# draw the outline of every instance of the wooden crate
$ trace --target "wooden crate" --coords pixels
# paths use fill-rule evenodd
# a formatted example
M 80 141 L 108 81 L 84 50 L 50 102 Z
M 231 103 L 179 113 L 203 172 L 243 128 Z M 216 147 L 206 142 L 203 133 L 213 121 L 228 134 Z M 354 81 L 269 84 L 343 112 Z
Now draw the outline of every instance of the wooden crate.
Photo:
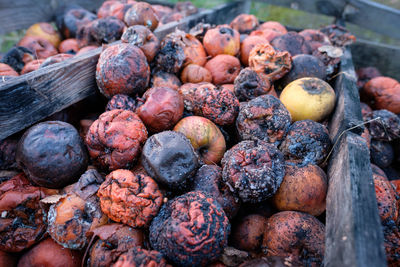
M 398 29 L 400 18 L 400 10 L 395 9 L 369 0 L 253 0 L 256 2 L 262 2 L 268 4 L 281 6 L 318 14 L 329 16 L 335 19 L 335 21 L 340 23 L 347 22 L 352 23 L 361 27 L 393 38 L 400 39 L 400 32 Z M 251 2 L 251 0 L 247 0 L 247 2 Z
M 357 68 L 371 66 L 375 66 L 380 70 L 383 75 L 391 77 L 400 81 L 400 47 L 396 46 L 388 45 L 370 41 L 364 40 L 359 40 L 351 46 L 351 48 L 353 55 L 354 64 Z
M 347 22 L 352 23 L 358 26 L 395 39 L 400 39 L 400 32 L 399 28 L 400 18 L 400 10 L 395 9 L 369 0 L 252 0 L 255 2 L 260 2 L 273 5 L 276 5 L 312 13 L 320 14 L 332 17 L 334 23 L 338 23 L 343 25 Z M 352 45 L 353 59 L 354 63 L 357 67 L 374 66 L 379 67 L 386 75 L 400 80 L 400 47 L 378 43 L 373 41 L 357 38 L 357 42 Z M 246 0 L 247 11 L 249 11 L 251 0 Z
M 362 119 L 359 95 L 356 85 L 357 78 L 355 72 L 353 62 L 359 67 L 376 66 L 386 75 L 400 79 L 400 48 L 357 38 L 356 42 L 347 49 L 341 61 L 340 74 L 336 82 L 335 89 L 337 96 L 337 101 L 334 114 L 329 124 L 331 138 L 337 143 L 329 161 L 328 171 L 329 181 L 326 216 L 326 244 L 324 266 L 387 266 L 383 242 L 383 234 L 377 206 L 370 162 L 369 150 L 364 140 L 360 136 L 364 127 L 354 127 L 363 123 Z M 347 21 L 359 26 L 400 40 L 400 33 L 398 29 L 400 18 L 400 11 L 368 0 L 325 0 L 321 1 L 305 0 L 254 0 L 259 2 L 293 8 L 308 12 L 331 16 L 334 22 L 344 26 Z M 249 11 L 251 1 L 247 1 L 247 7 Z
M 335 111 L 329 123 L 331 137 L 337 145 L 330 156 L 328 167 L 329 186 L 327 200 L 326 223 L 326 245 L 324 266 L 386 266 L 386 258 L 383 246 L 383 238 L 372 179 L 372 173 L 369 161 L 369 152 L 364 141 L 360 136 L 363 126 L 347 130 L 362 123 L 360 104 L 352 58 L 352 51 L 348 48 L 342 58 L 341 67 L 335 82 L 335 89 L 337 97 Z M 94 75 L 95 65 L 101 48 L 79 58 L 74 58 L 12 80 L 0 86 L 0 139 L 24 128 L 39 120 L 76 102 L 92 94 L 96 88 Z M 300 0 L 295 1 L 283 0 L 262 0 L 262 2 L 293 7 L 307 11 L 333 16 L 337 22 L 349 21 L 377 31 L 383 28 L 369 23 L 363 23 L 363 14 L 371 8 L 375 10 L 377 5 L 365 0 L 328 0 L 322 1 Z M 171 28 L 180 27 L 186 30 L 197 22 L 203 20 L 213 23 L 228 23 L 235 15 L 248 11 L 250 1 L 232 3 L 197 15 L 197 19 L 177 23 Z M 398 13 L 379 5 L 380 22 L 389 23 L 391 17 L 398 18 Z M 354 7 L 362 12 L 361 18 L 354 15 Z M 161 37 L 168 33 L 157 30 L 156 34 Z
M 342 58 L 341 63 L 340 73 L 336 82 L 335 90 L 338 97 L 333 117 L 329 124 L 331 138 L 336 144 L 328 166 L 329 187 L 327 196 L 325 258 L 324 266 L 386 266 L 386 257 L 383 244 L 383 236 L 373 181 L 368 148 L 365 141 L 360 135 L 364 127 L 355 127 L 363 122 L 358 91 L 356 84 L 357 80 L 352 60 L 350 48 L 348 48 Z
M 95 93 L 97 89 L 95 78 L 95 70 L 98 58 L 103 48 L 98 48 L 83 55 L 69 59 L 64 61 L 12 79 L 0 84 L 0 140 L 1 140 L 31 125 L 36 122 L 77 102 Z M 187 31 L 198 23 L 204 21 L 217 24 L 228 22 L 243 10 L 244 2 L 234 2 L 219 6 L 210 10 L 203 10 L 196 14 L 187 17 L 177 22 L 169 23 L 158 28 L 154 31 L 155 35 L 161 40 L 164 36 L 178 28 Z M 103 1 L 76 1 L 85 6 L 99 6 Z M 6 0 L 0 0 L 0 8 L 5 6 Z M 35 1 L 22 1 L 22 3 L 30 3 L 30 5 L 36 5 Z M 29 21 L 29 23 L 34 23 L 38 21 Z M 54 1 L 47 0 L 48 4 Z M 39 17 L 36 19 L 40 20 L 43 18 Z M 17 26 L 10 28 L 14 30 Z M 55 10 L 57 7 L 49 9 Z

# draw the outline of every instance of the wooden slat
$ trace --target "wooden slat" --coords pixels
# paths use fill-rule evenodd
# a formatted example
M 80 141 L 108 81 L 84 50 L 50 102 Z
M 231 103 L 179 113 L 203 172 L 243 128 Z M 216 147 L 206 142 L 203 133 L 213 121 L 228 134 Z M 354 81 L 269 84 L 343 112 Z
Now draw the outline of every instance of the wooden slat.
M 39 0 L 35 1 L 27 0 L 14 1 L 4 0 L 0 0 L 0 34 L 4 34 L 12 31 L 20 29 L 24 29 L 37 22 L 42 21 L 49 21 L 53 19 L 54 11 L 54 6 L 51 5 L 48 0 Z
M 4 34 L 16 30 L 25 29 L 37 22 L 53 21 L 56 10 L 66 4 L 76 4 L 93 11 L 99 7 L 103 1 L 101 0 L 46 0 L 0 0 L 0 34 Z
M 101 47 L 85 55 L 67 60 L 7 81 L 0 85 L 0 140 L 29 126 L 36 122 L 77 102 L 96 92 L 95 71 L 97 60 L 101 52 Z M 160 39 L 168 33 L 173 31 L 177 27 L 187 30 L 196 24 L 197 22 L 205 20 L 211 23 L 224 23 L 229 22 L 235 16 L 240 13 L 242 2 L 233 2 L 235 3 L 224 4 L 212 10 L 206 10 L 185 19 L 178 23 L 169 24 L 156 29 L 155 33 Z
M 366 0 L 348 0 L 349 2 L 345 11 L 344 15 L 344 19 L 349 22 L 353 23 L 364 28 L 366 28 L 378 33 L 380 33 L 393 38 L 400 39 L 400 10 L 395 9 L 372 1 Z
M 25 29 L 37 22 L 54 21 L 56 12 L 62 7 L 66 5 L 71 5 L 75 4 L 94 12 L 98 9 L 105 0 L 0 0 L 0 35 L 16 30 Z M 165 1 L 150 0 L 145 2 L 157 4 L 161 4 L 169 6 L 173 6 L 173 4 Z
M 340 70 L 335 85 L 337 100 L 335 110 L 329 125 L 331 138 L 336 145 L 329 161 L 328 170 L 329 183 L 326 206 L 326 244 L 324 266 L 343 266 L 348 267 L 379 266 L 386 266 L 386 259 L 383 247 L 383 238 L 372 179 L 369 152 L 364 139 L 359 136 L 364 127 L 359 127 L 351 131 L 348 131 L 341 135 L 343 131 L 361 123 L 362 119 L 359 97 L 350 49 L 348 47 L 342 57 Z
M 374 66 L 379 69 L 381 73 L 387 76 L 400 80 L 400 47 L 392 46 L 369 41 L 358 39 L 357 38 L 357 42 L 352 45 L 351 46 L 354 64 L 355 64 L 356 68 Z
M 362 139 L 357 134 L 363 129 L 359 128 L 345 134 L 340 140 L 330 159 L 328 168 L 329 188 L 327 199 L 326 237 L 325 266 L 385 266 L 386 262 L 383 247 L 383 239 L 372 180 L 372 174 L 369 162 L 369 153 Z M 37 121 L 74 103 L 95 92 L 94 68 L 101 49 L 98 49 L 84 56 L 63 62 L 26 75 L 7 82 L 0 86 L 0 140 L 5 137 L 26 127 Z M 337 105 L 329 126 L 332 139 L 336 139 L 342 131 L 361 122 L 361 114 L 357 89 L 355 85 L 355 76 L 351 58 L 351 52 L 347 50 L 342 59 L 342 68 L 336 82 Z M 243 7 L 237 4 L 232 6 L 225 5 L 214 12 L 204 11 L 193 20 L 174 23 L 170 29 L 160 27 L 156 33 L 160 38 L 176 27 L 187 30 L 196 23 L 203 20 L 213 23 L 227 23 L 236 15 L 240 13 Z M 321 7 L 316 6 L 313 1 L 298 1 L 311 6 L 303 7 L 311 12 L 316 11 L 321 12 Z M 335 13 L 336 5 L 330 8 L 328 4 L 323 12 L 331 14 Z M 270 2 L 287 3 L 293 1 L 268 1 Z
M 99 48 L 86 54 L 81 57 L 74 58 L 12 79 L 0 85 L 0 140 L 38 121 L 79 101 L 96 92 L 95 69 L 101 48 Z
M 400 39 L 400 32 L 399 28 L 400 22 L 400 10 L 395 9 L 369 0 L 254 0 L 254 1 L 296 9 L 312 13 L 321 14 L 338 18 L 357 25 L 375 32 L 395 38 Z
M 345 130 L 362 123 L 363 121 L 360 106 L 360 100 L 358 90 L 356 86 L 356 76 L 352 60 L 352 55 L 350 49 L 346 49 L 341 59 L 341 65 L 339 73 L 338 72 L 335 85 L 336 101 L 336 107 L 329 125 L 331 139 L 335 141 L 339 134 Z M 361 134 L 364 127 L 361 127 L 351 130 L 355 133 Z
M 386 258 L 383 245 L 383 234 L 376 201 L 369 156 L 369 151 L 364 140 L 358 135 L 351 133 L 346 133 L 341 140 L 332 157 L 328 168 L 329 184 L 327 197 L 325 257 L 324 262 L 324 266 L 365 267 L 363 266 L 376 267 L 382 267 L 386 266 Z

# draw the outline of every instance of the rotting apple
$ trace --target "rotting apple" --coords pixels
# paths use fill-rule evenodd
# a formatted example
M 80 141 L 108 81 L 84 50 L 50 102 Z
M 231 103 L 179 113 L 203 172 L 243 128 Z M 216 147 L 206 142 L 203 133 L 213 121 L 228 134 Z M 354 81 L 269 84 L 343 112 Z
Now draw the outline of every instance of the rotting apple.
M 75 54 L 79 51 L 79 47 L 77 39 L 73 38 L 70 38 L 65 40 L 60 43 L 58 49 L 60 53 L 66 53 Z
M 262 35 L 258 36 L 256 35 L 254 36 L 249 36 L 244 39 L 241 43 L 240 54 L 240 59 L 243 65 L 248 66 L 248 61 L 250 52 L 255 45 L 260 44 L 268 43 L 267 39 L 263 36 Z
M 264 30 L 268 29 L 276 31 L 282 33 L 282 34 L 286 34 L 287 33 L 287 29 L 280 23 L 276 21 L 269 21 L 265 22 L 258 27 L 259 30 Z
M 291 114 L 293 122 L 308 119 L 316 121 L 321 121 L 327 117 L 333 110 L 335 106 L 335 93 L 332 87 L 327 83 L 319 78 L 311 77 L 306 77 L 295 80 L 287 85 L 281 93 L 280 98 L 281 101 L 289 111 Z
M 167 87 L 154 87 L 148 90 L 147 90 L 143 97 L 142 101 L 146 102 L 138 108 L 137 113 L 146 126 L 150 132 L 155 133 L 170 129 L 179 121 L 182 116 L 184 108 L 184 104 L 182 95 L 175 90 Z
M 327 177 L 323 170 L 318 165 L 308 164 L 304 166 L 298 166 L 290 164 L 287 164 L 285 170 L 285 176 L 276 194 L 272 197 L 272 201 L 277 208 L 282 211 L 287 210 L 304 212 L 316 216 L 322 215 L 326 208 L 326 197 L 328 185 Z
M 225 54 L 235 56 L 239 52 L 240 48 L 240 33 L 233 29 L 229 25 L 223 24 L 225 25 L 220 25 L 215 28 L 208 30 L 205 35 L 203 40 L 203 44 L 205 49 L 210 56 L 214 57 L 220 54 Z
M 45 59 L 51 56 L 58 54 L 58 52 L 51 42 L 39 36 L 24 36 L 18 43 L 17 45 L 20 46 L 24 47 L 31 51 L 36 57 L 38 59 Z
M 222 158 L 224 154 L 226 149 L 226 145 L 225 140 L 223 135 L 219 129 L 213 122 L 206 118 L 198 116 L 190 116 L 184 118 L 178 122 L 175 126 L 173 130 L 179 132 L 183 134 L 190 140 L 192 145 L 199 155 L 205 164 L 215 164 L 219 163 Z
M 35 36 L 43 38 L 50 42 L 57 49 L 61 41 L 61 36 L 59 32 L 49 23 L 45 22 L 41 22 L 39 23 L 33 24 L 32 26 L 27 29 L 25 36 Z
M 10 66 L 6 64 L 2 63 L 0 63 L 0 76 L 19 76 L 19 74 Z

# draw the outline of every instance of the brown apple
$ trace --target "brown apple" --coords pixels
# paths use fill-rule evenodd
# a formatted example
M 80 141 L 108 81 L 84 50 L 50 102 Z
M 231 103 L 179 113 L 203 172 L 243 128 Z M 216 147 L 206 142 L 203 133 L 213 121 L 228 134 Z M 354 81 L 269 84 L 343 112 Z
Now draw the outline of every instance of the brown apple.
M 262 37 L 268 41 L 269 42 L 270 42 L 275 38 L 279 36 L 283 35 L 283 33 L 270 29 L 266 29 L 262 30 L 256 30 L 251 32 L 249 36 L 257 36 Z
M 220 25 L 215 28 L 211 29 L 207 31 L 204 37 L 203 42 L 204 47 L 210 56 L 214 57 L 220 54 L 225 54 L 235 56 L 239 52 L 240 48 L 240 36 L 239 32 L 233 29 L 228 25 Z
M 23 254 L 18 263 L 18 267 L 37 266 L 66 266 L 77 267 L 81 266 L 82 258 L 81 252 L 74 250 L 67 249 L 63 247 L 57 243 L 51 238 L 47 238 L 39 243 L 35 246 Z
M 223 135 L 219 129 L 213 122 L 206 118 L 198 116 L 190 116 L 184 118 L 178 122 L 175 126 L 173 130 L 179 132 L 183 134 L 190 140 L 192 145 L 199 155 L 205 164 L 215 164 L 219 163 L 222 158 L 224 154 L 226 149 L 226 145 L 225 140 Z
M 209 70 L 201 66 L 194 64 L 189 64 L 182 70 L 181 75 L 181 79 L 183 83 L 197 83 L 206 82 L 211 83 L 212 81 L 212 75 Z
M 250 52 L 254 47 L 255 45 L 260 44 L 268 43 L 267 39 L 262 36 L 259 36 L 255 35 L 257 36 L 249 36 L 244 39 L 241 44 L 240 55 L 240 59 L 243 65 L 248 66 L 248 60 Z
M 285 34 L 287 33 L 287 29 L 280 23 L 275 21 L 269 21 L 265 22 L 258 27 L 259 30 L 264 30 L 268 29 L 273 30 L 279 32 L 283 34 Z
M 179 121 L 182 116 L 184 109 L 184 103 L 182 95 L 177 91 L 171 88 L 165 87 L 154 87 L 147 90 L 143 96 L 144 104 L 138 108 L 137 113 L 147 128 L 151 133 L 155 133 L 170 129 Z
M 322 214 L 325 210 L 326 206 L 326 197 L 328 186 L 327 178 L 326 175 L 322 169 L 316 165 L 310 164 L 303 166 L 290 165 L 288 164 L 285 169 L 285 175 L 282 183 L 277 192 L 272 198 L 272 200 L 278 210 L 285 211 L 283 210 L 299 211 L 308 213 L 315 216 Z
M 73 38 L 70 38 L 65 40 L 60 43 L 58 49 L 60 53 L 68 53 L 75 54 L 79 51 L 79 47 L 77 39 Z

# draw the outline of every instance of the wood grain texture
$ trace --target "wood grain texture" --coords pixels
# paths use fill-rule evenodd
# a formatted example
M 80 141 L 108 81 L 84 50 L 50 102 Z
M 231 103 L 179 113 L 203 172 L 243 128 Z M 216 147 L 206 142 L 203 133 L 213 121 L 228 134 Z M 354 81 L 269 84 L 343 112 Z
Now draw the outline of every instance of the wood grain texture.
M 329 125 L 330 135 L 332 140 L 335 141 L 339 134 L 345 130 L 362 123 L 363 121 L 360 106 L 360 100 L 358 90 L 356 84 L 357 79 L 352 61 L 352 55 L 350 49 L 347 47 L 341 59 L 341 66 L 335 82 L 336 103 L 336 107 Z M 359 134 L 363 133 L 364 127 L 362 126 L 352 130 L 352 132 Z
M 4 34 L 12 31 L 20 29 L 24 29 L 28 27 L 37 22 L 47 21 L 51 21 L 53 19 L 54 11 L 55 6 L 51 4 L 48 0 L 39 0 L 35 1 L 27 0 L 12 1 L 6 0 L 0 0 L 0 34 Z
M 25 29 L 37 22 L 47 22 L 55 20 L 55 14 L 62 8 L 67 5 L 78 5 L 93 12 L 97 10 L 105 0 L 0 0 L 0 34 L 4 34 L 16 30 Z M 169 6 L 173 6 L 173 4 L 155 0 L 149 0 L 148 2 L 154 4 L 163 4 Z
M 326 234 L 324 266 L 379 267 L 387 266 L 383 243 L 383 234 L 376 201 L 369 156 L 369 152 L 364 139 L 357 135 L 349 132 L 342 137 L 331 158 L 328 169 L 329 183 L 327 198 L 326 225 Z
M 400 10 L 395 9 L 369 0 L 254 0 L 254 1 L 291 8 L 313 13 L 336 17 L 338 19 L 353 23 L 359 26 L 390 37 L 400 39 L 399 23 L 400 21 Z
M 373 31 L 385 35 L 389 36 L 393 38 L 400 39 L 400 32 L 399 28 L 400 22 L 400 10 L 395 9 L 372 1 L 366 0 L 348 0 L 349 3 L 347 4 L 343 14 L 345 21 L 350 22 L 362 27 Z
M 97 89 L 95 78 L 95 70 L 101 47 L 88 53 L 80 57 L 70 59 L 44 68 L 10 80 L 0 84 L 0 140 L 23 129 L 28 126 L 85 98 L 95 93 Z
M 84 55 L 67 60 L 9 80 L 0 84 L 0 140 L 5 138 L 31 125 L 36 122 L 49 116 L 95 93 L 97 89 L 95 78 L 95 70 L 98 58 L 103 49 L 99 48 Z M 240 13 L 242 2 L 235 2 L 222 5 L 212 10 L 204 10 L 199 13 L 184 19 L 177 23 L 168 24 L 156 29 L 155 34 L 161 39 L 167 34 L 173 31 L 178 27 L 182 29 L 188 30 L 200 21 L 207 21 L 211 23 L 221 23 L 230 22 L 234 17 Z
M 0 0 L 0 34 L 4 34 L 16 30 L 25 29 L 35 23 L 40 22 L 53 21 L 57 10 L 66 4 L 77 4 L 89 10 L 94 11 L 102 4 L 103 0 L 30 0 Z
M 337 98 L 336 107 L 329 124 L 330 136 L 334 143 L 338 142 L 330 158 L 328 168 L 329 185 L 326 203 L 326 233 L 324 266 L 334 266 L 356 267 L 371 266 L 375 267 L 386 266 L 386 258 L 383 246 L 383 235 L 377 207 L 370 163 L 369 151 L 364 139 L 359 136 L 363 130 L 362 126 L 341 135 L 343 131 L 361 123 L 362 119 L 358 90 L 356 86 L 356 80 L 351 51 L 347 48 L 341 60 L 340 71 L 335 83 L 335 90 Z
M 369 41 L 360 39 L 357 39 L 357 42 L 351 45 L 351 49 L 353 57 L 354 64 L 356 68 L 366 67 L 371 66 L 378 68 L 383 75 L 391 77 L 396 79 L 400 81 L 400 47 L 387 45 Z
M 363 129 L 359 128 L 345 134 L 340 140 L 331 157 L 328 168 L 329 188 L 327 199 L 326 226 L 326 246 L 324 266 L 385 266 L 386 262 L 383 247 L 383 239 L 372 180 L 372 174 L 369 161 L 369 152 L 363 141 L 358 135 Z M 22 129 L 95 93 L 97 89 L 95 81 L 95 68 L 101 49 L 100 48 L 85 55 L 56 64 L 0 84 L 0 140 Z M 355 83 L 355 75 L 350 50 L 346 50 L 342 59 L 341 70 L 342 74 L 337 77 L 336 82 L 337 105 L 329 125 L 331 136 L 334 141 L 342 131 L 361 122 L 361 113 L 358 93 Z M 188 30 L 198 22 L 203 21 L 216 24 L 229 22 L 244 10 L 242 3 L 234 3 L 221 6 L 212 11 L 208 10 L 202 11 L 191 18 L 186 18 L 181 21 L 158 28 L 155 33 L 160 39 L 176 28 Z M 344 9 L 343 1 L 323 1 L 297 0 L 297 8 L 316 13 L 322 13 L 334 16 Z M 291 6 L 294 1 L 282 0 L 270 0 L 269 3 Z M 351 48 L 356 58 L 366 56 L 358 53 L 357 44 Z M 330 2 L 334 5 L 322 7 L 321 2 Z M 0 0 L 0 8 L 3 3 L 8 1 Z M 36 17 L 45 17 L 45 13 Z M 317 1 L 321 6 L 315 5 Z

